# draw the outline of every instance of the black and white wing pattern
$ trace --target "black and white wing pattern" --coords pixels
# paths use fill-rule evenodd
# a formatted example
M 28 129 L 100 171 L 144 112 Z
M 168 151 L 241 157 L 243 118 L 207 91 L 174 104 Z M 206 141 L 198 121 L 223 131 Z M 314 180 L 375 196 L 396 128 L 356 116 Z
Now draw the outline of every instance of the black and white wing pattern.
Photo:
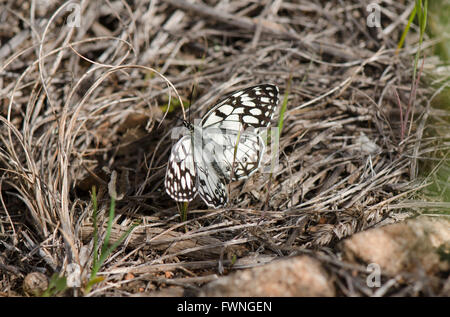
M 197 164 L 197 171 L 198 189 L 200 196 L 209 207 L 219 208 L 225 206 L 228 201 L 228 193 L 226 188 L 226 184 L 221 174 L 220 175 L 220 170 L 216 164 L 217 160 L 212 160 L 206 156 L 202 156 L 199 160 L 199 164 Z
M 258 169 L 265 147 L 263 140 L 257 133 L 250 131 L 236 131 L 228 129 L 209 129 L 204 130 L 208 136 L 213 135 L 209 143 L 215 147 L 207 152 L 203 151 L 205 157 L 214 159 L 216 163 L 218 172 L 227 183 L 238 180 L 247 178 Z M 208 132 L 212 130 L 217 132 Z M 204 149 L 208 148 L 204 145 Z M 209 139 L 204 137 L 205 140 Z
M 222 128 L 240 131 L 244 128 L 252 127 L 253 128 L 267 127 L 272 119 L 278 104 L 279 98 L 279 91 L 277 86 L 270 84 L 263 84 L 236 91 L 230 94 L 230 96 L 221 101 L 205 114 L 201 122 L 202 128 Z
M 279 99 L 278 95 L 279 91 L 275 85 L 264 84 L 233 92 L 204 115 L 199 126 L 191 126 L 190 136 L 183 137 L 173 148 L 167 169 L 165 185 L 167 193 L 176 201 L 190 201 L 198 193 L 208 206 L 216 208 L 225 206 L 228 202 L 227 184 L 232 181 L 247 178 L 259 168 L 260 163 L 265 146 L 260 134 L 260 129 L 269 125 L 277 107 Z
M 173 147 L 170 155 L 165 178 L 165 185 L 166 191 L 173 200 L 180 201 L 190 201 L 195 198 L 197 193 L 196 180 L 196 172 L 193 155 L 192 143 L 192 139 L 190 135 L 188 135 L 181 138 Z

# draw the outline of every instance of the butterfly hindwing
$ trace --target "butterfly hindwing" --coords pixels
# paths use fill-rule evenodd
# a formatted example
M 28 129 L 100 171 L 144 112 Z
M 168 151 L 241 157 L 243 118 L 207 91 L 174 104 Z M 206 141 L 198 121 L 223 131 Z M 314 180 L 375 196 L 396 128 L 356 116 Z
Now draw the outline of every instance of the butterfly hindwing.
M 165 185 L 166 191 L 173 200 L 180 201 L 191 201 L 197 195 L 196 178 L 196 170 L 194 162 L 191 136 L 187 135 L 180 139 L 173 147 L 170 155 L 165 178 Z
M 226 182 L 234 181 L 247 178 L 258 169 L 265 147 L 262 139 L 258 134 L 248 131 L 239 131 L 218 129 L 205 129 L 205 134 L 209 136 L 204 138 L 209 146 L 203 145 L 203 149 L 210 147 L 206 156 L 215 161 L 216 170 L 224 178 Z
M 256 171 L 259 167 L 261 160 L 265 147 L 264 143 L 261 137 L 257 134 L 247 131 L 240 134 L 239 138 L 239 142 L 236 148 L 236 153 L 234 147 L 233 149 L 227 148 L 225 152 L 227 159 L 234 162 L 233 171 L 232 175 L 233 175 L 232 181 L 234 181 L 247 178 Z
M 218 165 L 218 161 L 215 153 L 220 147 L 214 142 L 208 137 L 206 135 L 203 139 L 204 143 L 204 147 L 194 147 L 194 156 L 196 159 L 197 183 L 200 196 L 205 202 L 209 206 L 216 208 L 219 208 L 225 205 L 228 201 L 228 194 L 225 182 L 225 177 L 220 166 Z M 213 136 L 217 138 L 217 135 Z

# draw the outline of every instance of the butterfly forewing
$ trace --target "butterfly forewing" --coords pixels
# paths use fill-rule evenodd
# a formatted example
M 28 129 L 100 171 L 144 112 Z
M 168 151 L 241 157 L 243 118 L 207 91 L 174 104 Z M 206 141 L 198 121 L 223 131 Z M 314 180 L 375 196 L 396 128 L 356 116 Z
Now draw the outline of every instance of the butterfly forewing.
M 192 145 L 192 140 L 189 134 L 178 141 L 172 149 L 167 167 L 165 179 L 165 185 L 166 191 L 173 200 L 180 201 L 190 201 L 197 195 L 196 178 L 196 170 L 193 156 Z
M 221 128 L 230 129 L 238 131 L 248 127 L 259 128 L 268 126 L 273 116 L 278 103 L 278 87 L 270 84 L 265 84 L 251 87 L 234 92 L 228 97 L 219 103 L 206 113 L 201 122 L 201 127 L 206 128 L 214 127 Z

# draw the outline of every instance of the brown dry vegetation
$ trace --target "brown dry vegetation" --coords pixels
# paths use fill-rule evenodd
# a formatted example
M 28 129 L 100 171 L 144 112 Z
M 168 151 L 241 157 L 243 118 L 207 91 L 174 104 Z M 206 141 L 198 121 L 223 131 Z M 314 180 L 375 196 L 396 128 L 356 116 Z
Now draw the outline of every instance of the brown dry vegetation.
M 367 28 L 367 1 L 197 1 L 195 6 L 180 0 L 160 1 L 82 1 L 80 27 L 70 27 L 72 14 L 63 1 L 3 1 L 0 16 L 0 204 L 0 292 L 22 294 L 22 281 L 27 273 L 39 271 L 49 276 L 56 272 L 66 274 L 69 263 L 80 264 L 85 279 L 92 264 L 92 204 L 89 192 L 94 184 L 99 190 L 100 222 L 106 224 L 109 205 L 108 185 L 117 176 L 114 186 L 122 199 L 117 201 L 113 232 L 115 240 L 136 218 L 143 221 L 106 262 L 100 272 L 107 280 L 93 289 L 92 296 L 126 295 L 157 290 L 176 284 L 192 290 L 220 274 L 242 267 L 250 267 L 277 257 L 307 252 L 330 266 L 338 287 L 348 282 L 349 274 L 342 272 L 334 246 L 336 242 L 359 231 L 404 219 L 413 213 L 404 204 L 423 185 L 418 179 L 418 158 L 436 148 L 436 140 L 423 138 L 429 116 L 429 90 L 419 87 L 413 99 L 413 121 L 402 130 L 400 116 L 405 114 L 412 87 L 412 56 L 418 47 L 409 45 L 396 56 L 395 49 L 412 6 L 395 1 L 384 1 L 381 17 L 382 28 Z M 229 208 L 209 211 L 199 198 L 190 203 L 187 221 L 181 222 L 176 203 L 166 195 L 163 184 L 166 166 L 172 143 L 170 133 L 182 115 L 179 97 L 185 105 L 192 99 L 188 114 L 191 119 L 201 117 L 219 98 L 236 89 L 264 82 L 278 84 L 282 94 L 290 87 L 280 144 L 279 163 L 270 181 L 268 173 L 258 173 L 246 181 L 233 184 Z M 354 293 L 365 295 L 358 287 L 355 282 Z

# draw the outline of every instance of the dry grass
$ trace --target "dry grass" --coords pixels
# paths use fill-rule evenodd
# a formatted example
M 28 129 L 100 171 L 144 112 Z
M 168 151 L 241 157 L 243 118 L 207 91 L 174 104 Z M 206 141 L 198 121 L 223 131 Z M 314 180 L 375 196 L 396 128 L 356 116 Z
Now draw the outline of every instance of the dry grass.
M 64 2 L 50 1 L 48 5 L 25 1 L 7 1 L 2 7 L 0 17 L 2 47 L 0 51 L 0 292 L 21 292 L 22 277 L 32 271 L 41 271 L 49 276 L 54 272 L 65 272 L 69 263 L 78 263 L 88 275 L 92 259 L 92 205 L 89 192 L 94 184 L 99 188 L 100 219 L 104 222 L 109 208 L 108 184 L 114 171 L 118 174 L 117 191 L 124 196 L 117 204 L 113 237 L 117 237 L 136 219 L 144 220 L 104 266 L 101 273 L 107 278 L 91 295 L 124 295 L 161 288 L 170 283 L 193 287 L 214 278 L 217 273 L 228 272 L 237 256 L 235 267 L 248 267 L 275 257 L 314 250 L 334 258 L 333 243 L 361 230 L 403 219 L 412 214 L 403 205 L 420 187 L 417 181 L 417 161 L 436 145 L 435 139 L 422 137 L 431 111 L 426 102 L 430 92 L 419 86 L 413 107 L 414 121 L 402 132 L 398 98 L 404 106 L 408 101 L 412 80 L 411 56 L 416 46 L 408 46 L 397 56 L 394 52 L 411 6 L 385 0 L 381 18 L 383 29 L 366 27 L 366 2 L 362 1 L 205 1 L 209 6 L 193 6 L 184 1 L 165 1 L 140 1 L 131 6 L 121 1 L 84 1 L 81 10 L 80 27 L 70 27 L 67 22 L 71 13 Z M 275 82 L 284 93 L 290 77 L 291 85 L 280 143 L 280 162 L 269 185 L 269 174 L 257 174 L 246 182 L 232 183 L 232 201 L 228 209 L 208 211 L 200 198 L 189 204 L 188 221 L 180 223 L 177 206 L 164 192 L 163 183 L 166 164 L 171 146 L 170 132 L 182 114 L 179 97 L 187 104 L 193 85 L 196 91 L 188 116 L 198 118 L 220 97 L 233 90 L 258 83 Z M 165 277 L 173 271 L 175 283 Z M 124 278 L 131 272 L 135 279 Z

